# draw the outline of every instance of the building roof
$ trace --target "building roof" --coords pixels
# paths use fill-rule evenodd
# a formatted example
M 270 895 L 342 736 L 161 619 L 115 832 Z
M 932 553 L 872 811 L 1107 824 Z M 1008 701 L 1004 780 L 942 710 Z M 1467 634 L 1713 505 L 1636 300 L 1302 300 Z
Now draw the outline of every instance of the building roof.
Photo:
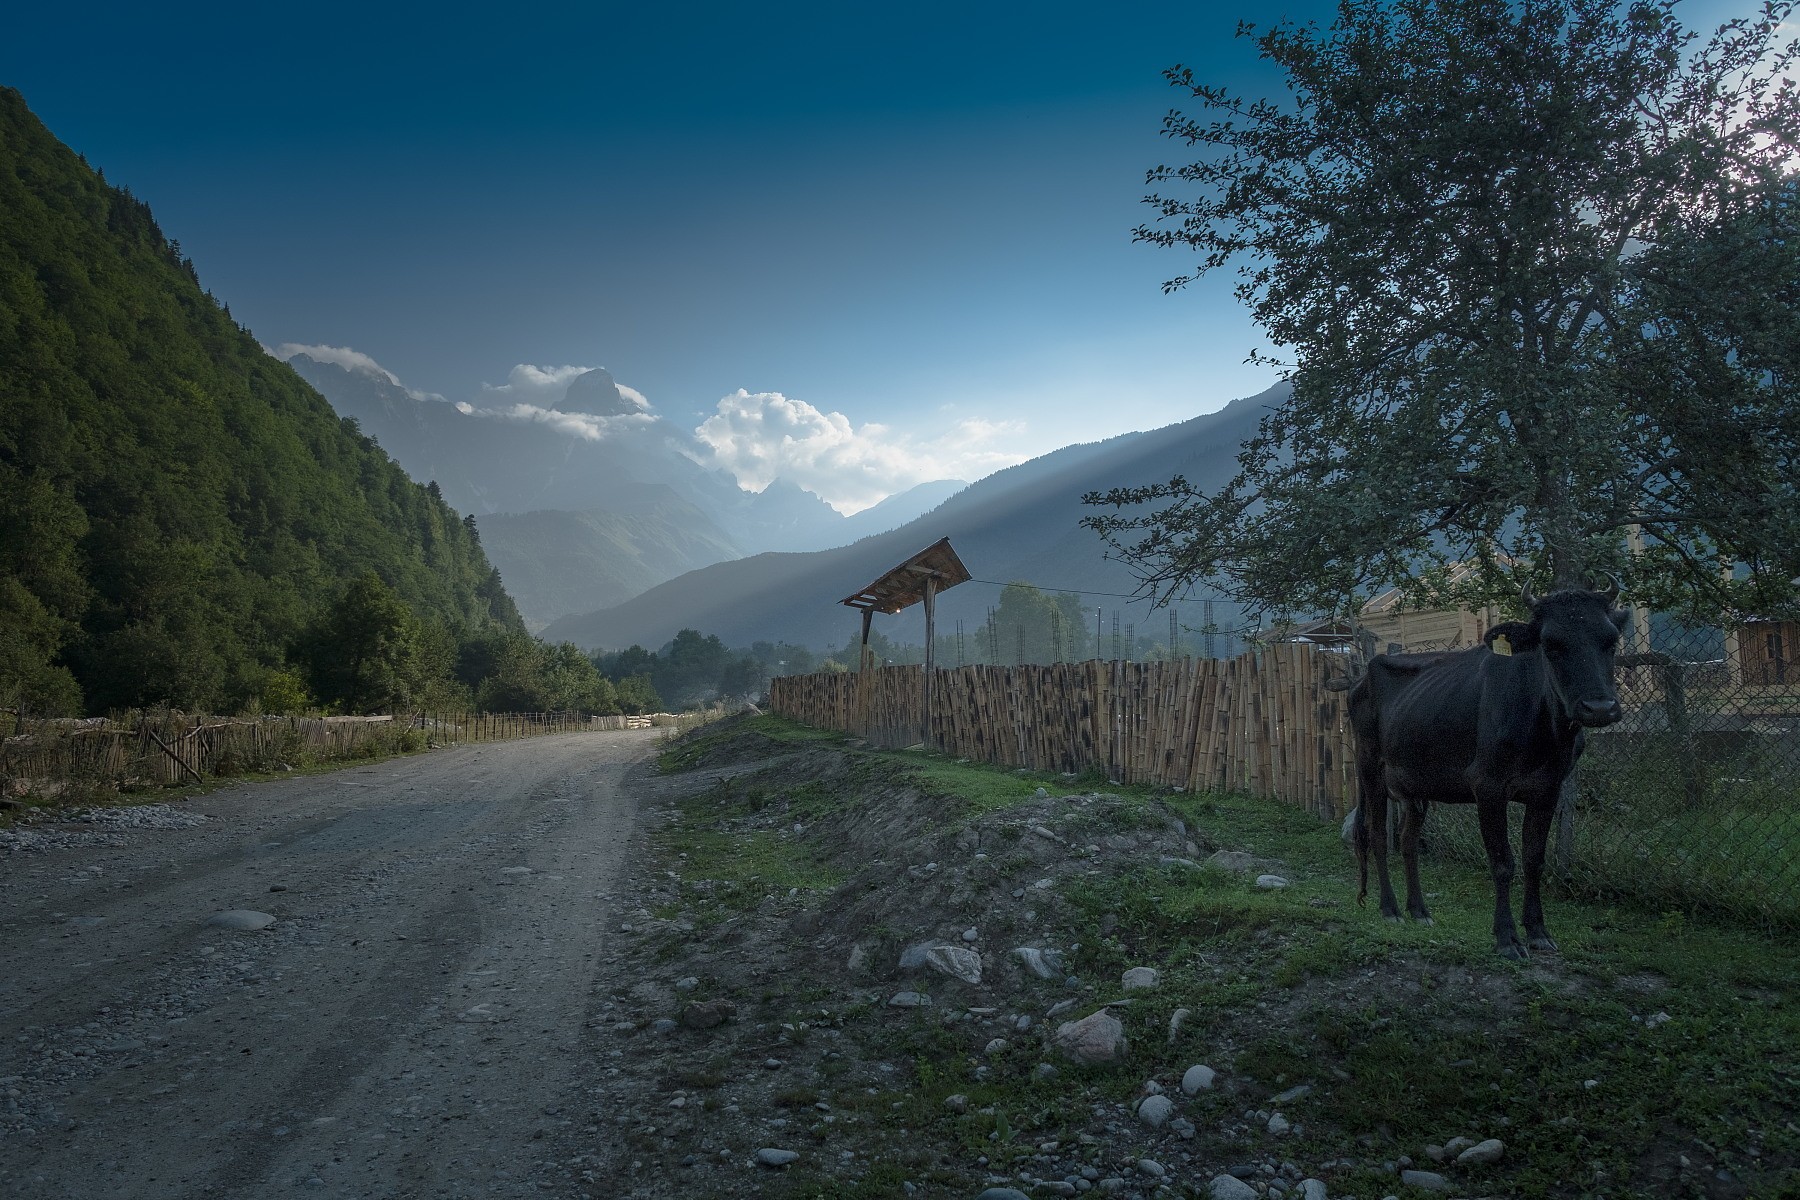
M 923 600 L 926 579 L 935 579 L 938 593 L 970 579 L 970 573 L 957 556 L 946 537 L 908 559 L 842 601 L 844 605 L 861 610 L 893 614 Z

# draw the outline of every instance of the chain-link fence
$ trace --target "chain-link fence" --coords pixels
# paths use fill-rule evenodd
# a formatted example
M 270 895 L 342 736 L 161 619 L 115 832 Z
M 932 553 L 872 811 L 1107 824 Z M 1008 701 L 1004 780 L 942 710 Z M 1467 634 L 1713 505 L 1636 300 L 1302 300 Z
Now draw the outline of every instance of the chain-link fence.
M 1800 924 L 1800 662 L 1795 661 L 1800 622 L 1756 621 L 1728 628 L 1697 628 L 1641 612 L 1627 631 L 1616 678 L 1626 718 L 1610 728 L 1588 731 L 1586 749 L 1553 834 L 1550 871 L 1569 891 L 1634 900 L 1670 910 L 1708 909 L 1768 923 Z M 1472 806 L 1438 805 L 1429 817 L 1426 834 L 1428 850 L 1486 864 Z

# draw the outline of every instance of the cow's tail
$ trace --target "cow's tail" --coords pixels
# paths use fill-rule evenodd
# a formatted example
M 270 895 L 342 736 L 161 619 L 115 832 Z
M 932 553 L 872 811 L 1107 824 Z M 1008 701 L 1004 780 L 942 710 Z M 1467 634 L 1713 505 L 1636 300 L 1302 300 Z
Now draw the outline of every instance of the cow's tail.
M 1359 888 L 1356 899 L 1359 907 L 1365 904 L 1368 891 L 1369 869 L 1368 865 L 1370 846 L 1366 815 L 1366 804 L 1359 804 L 1354 814 L 1353 833 L 1353 844 L 1359 867 Z

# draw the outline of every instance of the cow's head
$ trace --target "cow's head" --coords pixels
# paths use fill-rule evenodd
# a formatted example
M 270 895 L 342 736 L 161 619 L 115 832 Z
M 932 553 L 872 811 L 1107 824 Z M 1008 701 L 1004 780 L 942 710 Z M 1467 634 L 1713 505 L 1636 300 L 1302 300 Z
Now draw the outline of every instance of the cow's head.
M 1544 660 L 1552 699 L 1566 720 L 1590 727 L 1604 727 L 1621 720 L 1623 713 L 1613 680 L 1614 656 L 1629 614 L 1612 606 L 1616 594 L 1580 590 L 1562 590 L 1539 599 L 1526 595 L 1532 617 L 1521 633 L 1511 639 L 1515 653 L 1539 652 Z

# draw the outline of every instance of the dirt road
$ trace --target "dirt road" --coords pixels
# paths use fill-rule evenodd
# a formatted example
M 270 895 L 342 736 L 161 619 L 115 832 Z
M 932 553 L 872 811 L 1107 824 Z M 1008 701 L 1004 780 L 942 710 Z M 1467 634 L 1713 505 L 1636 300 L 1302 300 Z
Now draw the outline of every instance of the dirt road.
M 619 956 L 610 945 L 658 735 L 647 731 L 571 735 L 455 749 L 326 774 L 231 788 L 180 805 L 211 819 L 191 829 L 106 829 L 75 836 L 76 845 L 0 856 L 0 1196 L 36 1198 L 314 1195 L 352 1197 L 570 1195 L 577 1183 L 554 1161 L 577 1110 L 600 977 Z M 257 910 L 278 920 L 252 933 L 207 924 L 226 910 Z

